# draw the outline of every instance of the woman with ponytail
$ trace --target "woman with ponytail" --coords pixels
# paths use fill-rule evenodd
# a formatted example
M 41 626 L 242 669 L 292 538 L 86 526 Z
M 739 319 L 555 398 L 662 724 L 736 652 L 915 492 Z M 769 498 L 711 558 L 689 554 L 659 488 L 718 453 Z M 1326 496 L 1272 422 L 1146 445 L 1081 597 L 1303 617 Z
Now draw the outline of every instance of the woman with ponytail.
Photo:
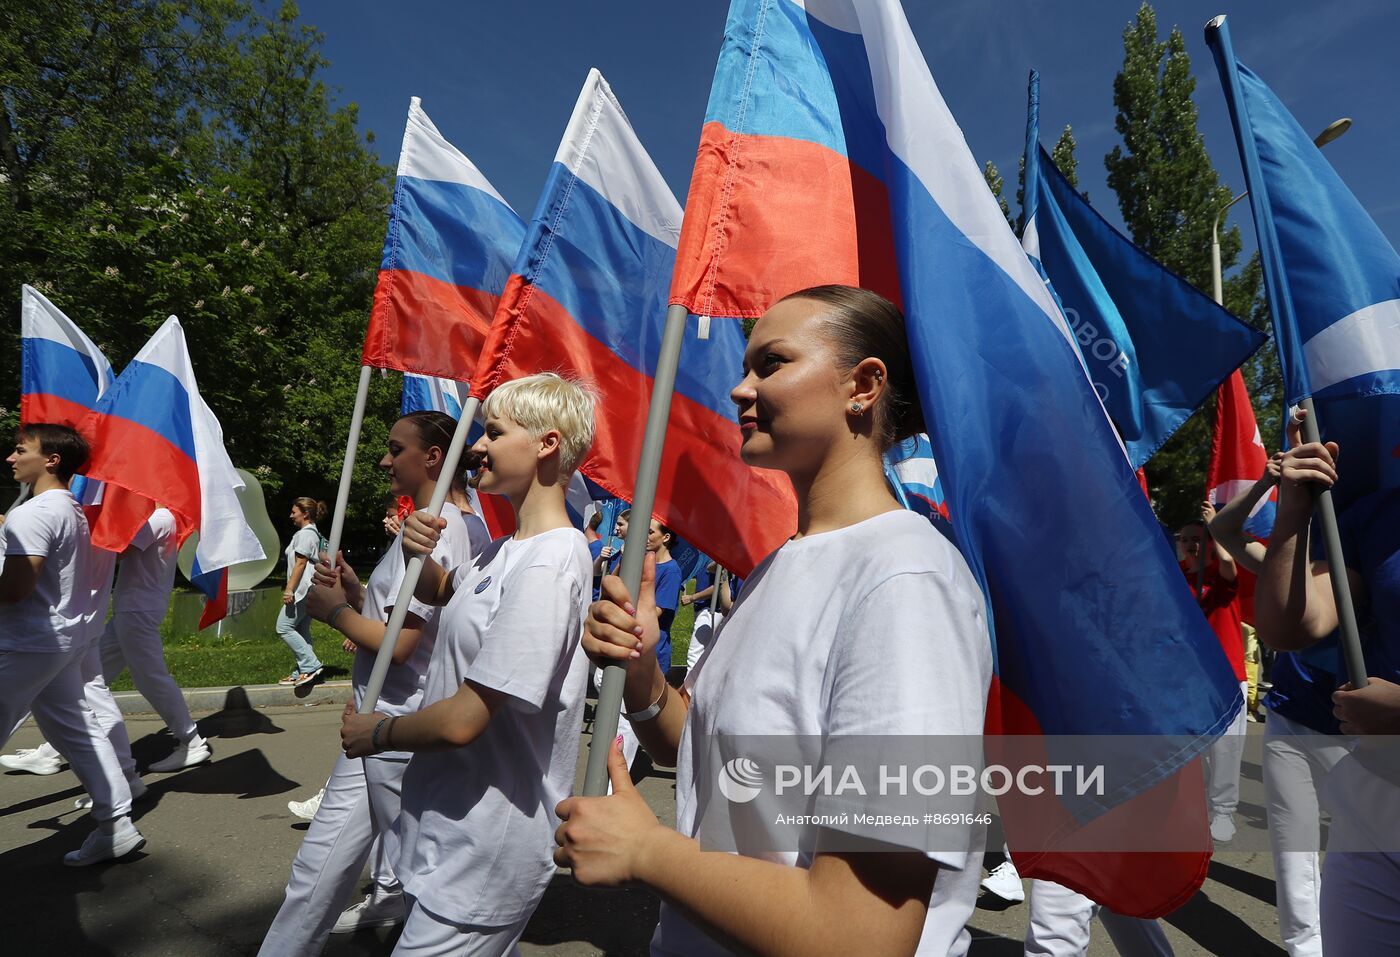
M 300 687 L 320 677 L 323 667 L 312 646 L 311 620 L 306 608 L 306 596 L 312 584 L 312 568 L 321 551 L 322 537 L 316 523 L 324 519 L 328 509 L 325 502 L 304 496 L 293 500 L 289 516 L 296 530 L 284 553 L 287 561 L 287 580 L 276 625 L 277 635 L 289 646 L 295 657 L 295 667 L 291 673 L 280 680 L 280 684 Z

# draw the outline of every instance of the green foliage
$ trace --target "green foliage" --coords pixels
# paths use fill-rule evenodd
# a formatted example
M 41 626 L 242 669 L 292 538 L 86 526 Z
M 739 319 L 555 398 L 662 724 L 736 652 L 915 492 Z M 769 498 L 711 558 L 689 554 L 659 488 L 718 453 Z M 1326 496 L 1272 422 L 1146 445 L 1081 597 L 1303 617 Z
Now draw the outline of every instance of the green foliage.
M 992 161 L 987 161 L 984 166 L 983 173 L 985 181 L 997 201 L 1002 214 L 1014 231 L 1016 227 L 1015 221 L 1011 214 L 1010 208 L 1003 194 L 1004 188 L 1003 178 L 998 169 Z
M 0 284 L 8 298 L 0 376 L 18 385 L 18 290 L 23 281 L 37 286 L 96 340 L 119 371 L 170 313 L 181 317 L 203 397 L 220 419 L 233 462 L 258 474 L 279 517 L 290 495 L 333 496 L 358 372 L 358 354 L 371 301 L 389 201 L 388 173 L 355 130 L 355 106 L 338 106 L 322 80 L 321 36 L 286 2 L 275 16 L 264 16 L 242 0 L 116 0 L 100 5 L 50 0 L 8 6 L 0 19 Z M 385 484 L 374 468 L 396 402 L 398 379 L 375 382 L 348 529 L 372 534 Z M 17 409 L 0 413 L 0 428 L 15 424 Z
M 1145 2 L 1124 32 L 1124 62 L 1113 84 L 1117 131 L 1124 141 L 1105 156 L 1109 185 L 1114 191 L 1125 223 L 1134 242 L 1208 295 L 1212 289 L 1211 244 L 1213 220 L 1232 198 L 1231 188 L 1220 183 L 1198 130 L 1190 63 L 1180 29 L 1173 28 L 1165 43 L 1159 39 L 1155 11 Z M 1214 412 L 1213 398 L 1179 429 L 1147 465 L 1149 485 L 1161 518 L 1174 528 L 1198 516 L 1204 494 Z M 1263 321 L 1258 308 L 1261 273 L 1255 259 L 1224 284 L 1225 306 L 1253 324 Z M 1272 373 L 1265 355 L 1246 365 L 1246 380 L 1261 414 L 1277 391 L 1276 361 Z M 1222 268 L 1227 271 L 1237 263 L 1242 244 L 1238 228 L 1231 227 L 1220 232 Z M 1260 414 L 1261 434 L 1270 442 L 1266 428 L 1270 417 Z
M 1050 153 L 1052 159 L 1057 167 L 1073 188 L 1078 188 L 1076 145 L 1071 126 L 1067 124 L 1060 135 Z

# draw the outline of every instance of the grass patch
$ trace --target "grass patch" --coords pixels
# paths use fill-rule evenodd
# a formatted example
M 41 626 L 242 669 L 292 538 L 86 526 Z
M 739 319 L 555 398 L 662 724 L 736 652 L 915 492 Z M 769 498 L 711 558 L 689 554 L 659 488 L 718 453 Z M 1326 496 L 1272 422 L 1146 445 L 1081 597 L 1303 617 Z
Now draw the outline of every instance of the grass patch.
M 275 683 L 291 671 L 295 661 L 288 646 L 276 635 L 269 610 L 274 614 L 280 586 L 263 601 L 262 609 L 230 620 L 222 635 L 212 627 L 201 632 L 194 631 L 202 601 L 178 592 L 161 628 L 167 665 L 177 684 L 184 688 L 217 687 Z M 341 635 L 320 622 L 312 622 L 313 647 L 325 667 L 324 680 L 349 678 L 354 656 L 343 649 Z M 684 666 L 694 622 L 694 607 L 679 608 L 671 629 L 673 665 Z M 134 690 L 129 674 L 125 671 L 109 684 L 116 691 Z

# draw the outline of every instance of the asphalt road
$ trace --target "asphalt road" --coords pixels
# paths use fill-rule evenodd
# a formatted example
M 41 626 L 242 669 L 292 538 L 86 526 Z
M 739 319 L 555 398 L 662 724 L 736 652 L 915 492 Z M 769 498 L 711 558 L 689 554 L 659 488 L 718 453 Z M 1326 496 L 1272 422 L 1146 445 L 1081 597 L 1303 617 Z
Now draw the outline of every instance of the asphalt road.
M 64 867 L 61 855 L 79 846 L 92 825 L 88 814 L 71 806 L 82 790 L 70 770 L 46 777 L 10 772 L 0 775 L 0 953 L 66 957 L 235 957 L 254 954 L 280 901 L 289 866 L 305 826 L 286 809 L 288 799 L 307 797 L 322 785 L 337 754 L 338 707 L 325 705 L 257 710 L 234 708 L 196 715 L 216 750 L 212 763 L 177 774 L 144 776 L 151 790 L 134 814 L 149 844 L 142 851 L 119 862 L 82 869 Z M 1262 725 L 1250 725 L 1236 844 L 1261 849 L 1218 852 L 1202 892 L 1163 922 L 1177 955 L 1282 955 L 1273 904 L 1272 862 L 1266 848 L 1259 757 Z M 658 911 L 654 897 L 641 890 L 586 891 L 560 872 L 528 927 L 520 950 L 529 956 L 643 955 Z M 1002 906 L 983 897 L 972 923 L 974 957 L 1019 956 L 1027 915 L 1026 905 Z M 140 767 L 167 754 L 172 741 L 157 717 L 134 716 L 127 723 Z M 327 955 L 386 955 L 392 950 L 393 931 L 332 936 Z M 663 821 L 674 818 L 674 775 L 655 769 L 639 787 Z M 41 740 L 31 723 L 19 731 L 5 750 L 34 746 Z M 1090 955 L 1115 954 L 1106 934 L 1097 925 Z

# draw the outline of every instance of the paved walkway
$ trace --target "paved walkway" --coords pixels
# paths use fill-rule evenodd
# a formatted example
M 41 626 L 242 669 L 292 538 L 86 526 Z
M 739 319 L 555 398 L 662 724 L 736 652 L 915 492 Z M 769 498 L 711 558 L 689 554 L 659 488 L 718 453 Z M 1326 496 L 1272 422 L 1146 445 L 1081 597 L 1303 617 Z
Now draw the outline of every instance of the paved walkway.
M 0 882 L 5 906 L 0 911 L 0 952 L 58 957 L 235 957 L 254 954 L 277 905 L 304 826 L 286 808 L 287 799 L 307 797 L 323 784 L 338 750 L 339 706 L 322 704 L 254 710 L 239 706 L 201 714 L 199 727 L 215 744 L 215 761 L 178 774 L 145 776 L 151 791 L 135 812 L 149 845 L 125 861 L 78 870 L 61 865 L 62 853 L 77 847 L 92 826 L 88 815 L 71 807 L 81 790 L 72 772 L 43 777 L 11 772 L 0 775 Z M 1219 853 L 1203 892 L 1165 922 L 1177 955 L 1215 954 L 1236 957 L 1278 954 L 1271 862 L 1267 852 Z M 586 891 L 561 872 L 529 926 L 521 950 L 530 956 L 643 955 L 658 911 L 654 898 L 641 890 Z M 974 957 L 1019 956 L 1026 918 L 1026 905 L 999 908 L 984 899 L 974 918 Z M 1250 725 L 1241 810 L 1242 843 L 1264 847 L 1259 758 L 1260 726 Z M 155 717 L 133 716 L 127 721 L 139 766 L 168 754 L 172 740 Z M 391 931 L 333 937 L 327 955 L 386 955 L 393 948 Z M 663 820 L 674 814 L 674 778 L 670 772 L 656 771 L 641 784 L 641 790 Z M 15 736 L 6 750 L 37 745 L 38 733 L 29 724 Z M 1096 957 L 1115 953 L 1100 929 L 1089 952 Z

